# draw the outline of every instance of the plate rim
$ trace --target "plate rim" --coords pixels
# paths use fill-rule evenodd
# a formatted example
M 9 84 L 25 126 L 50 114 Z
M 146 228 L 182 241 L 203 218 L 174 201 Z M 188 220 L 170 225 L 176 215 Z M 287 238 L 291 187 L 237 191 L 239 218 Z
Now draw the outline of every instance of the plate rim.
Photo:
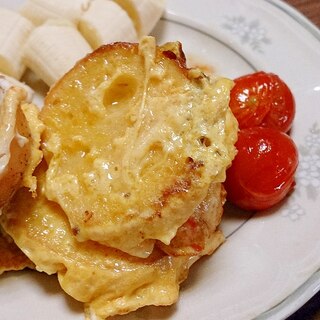
M 320 291 L 320 265 L 319 268 L 303 283 L 280 302 L 276 305 L 270 308 L 254 318 L 257 320 L 280 320 L 288 317 L 298 310 L 308 301 Z M 296 8 L 282 0 L 260 0 L 263 2 L 269 4 L 289 17 L 309 34 L 313 36 L 316 41 L 320 43 L 320 29 L 315 24 Z M 172 21 L 189 27 L 188 22 L 192 25 L 196 31 L 202 32 L 206 34 L 210 34 L 210 27 L 200 23 L 190 17 L 181 17 L 170 12 L 166 12 L 164 20 Z M 229 47 L 229 44 L 222 41 L 220 41 Z M 249 60 L 251 64 L 251 59 L 244 59 Z M 252 65 L 255 66 L 254 61 Z
M 289 316 L 297 310 L 306 302 L 320 290 L 320 267 L 311 277 L 284 300 L 282 302 L 258 316 L 256 319 L 262 320 L 267 319 L 281 319 L 285 316 Z M 309 33 L 313 35 L 317 41 L 320 41 L 320 29 L 316 26 L 307 18 L 303 14 L 293 7 L 287 3 L 281 0 L 262 0 L 262 2 L 269 3 L 288 15 L 290 17 Z M 301 301 L 301 295 L 305 292 L 305 300 Z
M 277 305 L 273 307 L 263 313 L 255 318 L 258 320 L 276 320 L 286 318 L 291 315 L 298 310 L 313 297 L 320 291 L 320 266 L 319 269 L 310 276 L 309 279 L 294 291 L 281 302 Z M 296 8 L 282 0 L 265 0 L 263 1 L 268 2 L 286 14 L 290 17 L 309 33 L 312 34 L 320 43 L 320 29 L 315 24 Z

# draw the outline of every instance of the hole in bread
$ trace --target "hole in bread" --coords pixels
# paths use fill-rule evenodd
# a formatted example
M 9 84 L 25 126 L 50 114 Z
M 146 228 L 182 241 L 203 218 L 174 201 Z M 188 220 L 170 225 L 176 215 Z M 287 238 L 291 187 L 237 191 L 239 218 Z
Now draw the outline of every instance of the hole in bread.
M 133 98 L 137 90 L 138 85 L 136 80 L 133 76 L 129 75 L 120 75 L 112 81 L 112 82 L 107 88 L 104 94 L 104 100 L 103 102 L 105 107 L 118 105 L 119 104 L 132 98 Z
M 204 146 L 206 147 L 210 147 L 211 145 L 211 140 L 207 137 L 203 136 L 199 138 L 199 142 Z

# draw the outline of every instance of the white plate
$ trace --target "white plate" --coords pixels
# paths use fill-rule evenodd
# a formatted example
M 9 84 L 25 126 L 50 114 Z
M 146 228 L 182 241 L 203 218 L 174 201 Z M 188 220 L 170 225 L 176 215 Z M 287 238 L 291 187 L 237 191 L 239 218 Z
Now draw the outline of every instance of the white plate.
M 320 216 L 319 212 L 320 198 L 318 191 L 320 184 L 320 75 L 320 31 L 296 11 L 284 3 L 276 0 L 168 0 L 166 14 L 154 31 L 159 43 L 178 40 L 182 42 L 190 62 L 213 67 L 216 72 L 232 78 L 256 70 L 263 70 L 276 73 L 287 82 L 294 93 L 297 105 L 296 121 L 291 133 L 299 148 L 300 156 L 296 190 L 286 201 L 272 210 L 249 217 L 228 209 L 223 221 L 223 228 L 228 237 L 227 241 L 212 257 L 203 259 L 193 267 L 188 280 L 182 285 L 181 298 L 175 306 L 164 308 L 148 307 L 120 319 L 211 319 L 237 320 L 246 319 L 283 319 L 296 310 L 320 289 Z M 82 306 L 62 293 L 55 278 L 31 272 L 16 272 L 0 277 L 0 318 L 13 320 L 28 319 L 64 320 L 83 319 Z M 1 6 L 17 8 L 22 0 L 1 0 Z

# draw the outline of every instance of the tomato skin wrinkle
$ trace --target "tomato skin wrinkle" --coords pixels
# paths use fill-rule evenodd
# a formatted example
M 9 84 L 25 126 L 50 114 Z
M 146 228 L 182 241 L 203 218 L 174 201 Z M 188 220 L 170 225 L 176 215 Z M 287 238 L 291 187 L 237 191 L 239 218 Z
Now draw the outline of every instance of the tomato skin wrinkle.
M 251 74 L 245 75 L 234 80 L 235 85 L 231 91 L 230 98 L 230 107 L 238 121 L 240 129 L 259 126 L 274 128 L 284 132 L 288 132 L 292 125 L 295 115 L 295 101 L 291 91 L 284 81 L 274 74 L 261 71 Z
M 238 153 L 233 162 L 231 167 L 227 170 L 227 178 L 225 184 L 228 200 L 245 210 L 262 210 L 270 208 L 279 202 L 291 191 L 295 184 L 294 176 L 298 163 L 298 151 L 292 139 L 286 134 L 275 129 L 260 127 L 256 127 L 240 130 L 237 145 Z

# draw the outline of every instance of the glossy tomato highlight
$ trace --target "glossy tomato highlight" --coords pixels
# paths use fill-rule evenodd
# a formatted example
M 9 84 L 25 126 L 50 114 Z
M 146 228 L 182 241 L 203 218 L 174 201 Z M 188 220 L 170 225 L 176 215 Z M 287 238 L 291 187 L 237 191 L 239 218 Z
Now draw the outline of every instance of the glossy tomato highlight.
M 273 128 L 285 132 L 290 130 L 295 114 L 295 102 L 291 91 L 284 81 L 274 74 L 261 71 L 240 77 L 234 80 L 235 84 L 230 95 L 230 107 L 238 121 L 240 129 L 258 126 Z
M 256 127 L 240 130 L 236 145 L 238 153 L 233 162 L 231 167 L 227 170 L 227 178 L 225 184 L 228 200 L 240 207 L 246 210 L 263 210 L 271 207 L 281 201 L 295 185 L 294 175 L 298 164 L 298 154 L 297 149 L 292 139 L 286 134 L 274 129 L 259 127 Z

